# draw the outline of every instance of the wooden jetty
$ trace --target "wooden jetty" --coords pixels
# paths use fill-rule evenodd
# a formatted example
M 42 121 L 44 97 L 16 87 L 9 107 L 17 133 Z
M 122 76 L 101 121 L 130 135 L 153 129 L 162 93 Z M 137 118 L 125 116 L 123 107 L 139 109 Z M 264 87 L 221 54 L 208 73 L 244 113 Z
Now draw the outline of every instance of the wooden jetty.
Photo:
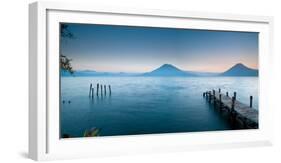
M 247 105 L 237 100 L 236 99 L 236 93 L 235 91 L 232 97 L 229 96 L 228 92 L 226 92 L 226 95 L 222 94 L 220 89 L 217 91 L 213 90 L 204 92 L 203 95 L 209 103 L 214 105 L 214 109 L 215 108 L 224 113 L 229 119 L 233 128 L 238 129 L 257 129 L 258 127 L 258 110 L 252 108 L 252 104 L 253 98 L 254 97 L 250 96 L 250 101 L 249 105 Z

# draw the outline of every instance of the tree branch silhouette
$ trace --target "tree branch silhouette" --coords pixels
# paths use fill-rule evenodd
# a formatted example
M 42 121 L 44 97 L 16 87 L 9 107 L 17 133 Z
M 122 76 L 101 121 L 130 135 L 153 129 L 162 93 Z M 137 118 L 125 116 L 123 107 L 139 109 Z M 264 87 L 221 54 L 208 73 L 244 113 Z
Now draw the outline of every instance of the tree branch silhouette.
M 71 63 L 72 59 L 69 58 L 62 54 L 60 54 L 60 68 L 65 71 L 70 72 L 68 73 L 72 74 L 74 73 L 73 66 L 72 68 Z M 65 38 L 66 39 L 74 39 L 74 36 L 72 32 L 68 29 L 68 25 L 64 24 L 61 24 L 60 29 L 60 33 L 61 39 Z

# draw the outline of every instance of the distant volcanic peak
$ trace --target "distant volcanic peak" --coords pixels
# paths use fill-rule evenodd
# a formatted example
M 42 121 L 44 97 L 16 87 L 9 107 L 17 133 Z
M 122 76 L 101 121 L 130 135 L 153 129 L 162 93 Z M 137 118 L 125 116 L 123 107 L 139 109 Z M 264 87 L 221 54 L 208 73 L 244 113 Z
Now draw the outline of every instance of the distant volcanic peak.
M 160 67 L 176 67 L 171 64 L 164 64 Z
M 245 65 L 241 63 L 239 63 L 237 64 L 230 68 L 230 69 L 234 69 L 232 68 L 237 69 L 241 69 L 254 70 L 258 70 L 256 69 L 255 69 L 248 67 Z
M 171 64 L 163 64 L 163 65 L 156 69 L 150 72 L 143 74 L 146 76 L 194 76 L 194 75 L 181 70 L 173 65 Z
M 233 66 L 234 67 L 248 67 L 246 66 L 245 65 L 241 63 L 238 63 Z
M 232 67 L 235 68 L 233 67 L 241 68 L 246 68 L 250 69 L 250 68 L 241 63 L 237 63 L 237 64 Z
M 171 64 L 163 64 L 162 66 L 157 69 L 164 69 L 177 70 L 182 71 L 180 69 L 176 67 Z
M 243 63 L 237 63 L 236 66 L 245 66 L 246 67 Z
M 258 70 L 250 68 L 241 63 L 239 63 L 235 65 L 226 71 L 221 74 L 224 76 L 258 76 Z

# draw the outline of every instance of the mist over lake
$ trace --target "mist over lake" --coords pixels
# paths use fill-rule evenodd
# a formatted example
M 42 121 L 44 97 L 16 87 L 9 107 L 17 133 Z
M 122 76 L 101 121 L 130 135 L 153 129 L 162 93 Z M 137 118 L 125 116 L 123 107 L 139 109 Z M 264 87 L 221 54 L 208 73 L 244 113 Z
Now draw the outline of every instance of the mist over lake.
M 200 131 L 206 131 L 229 130 L 231 127 L 227 120 L 216 111 L 202 96 L 203 91 L 221 88 L 223 94 L 227 90 L 231 96 L 234 91 L 238 92 L 236 99 L 248 105 L 250 95 L 254 96 L 253 105 L 254 109 L 258 109 L 258 77 L 61 77 L 61 106 L 60 111 L 61 135 L 67 134 L 73 137 L 80 137 L 84 135 L 85 130 L 95 127 L 100 129 L 100 136 L 131 135 L 142 134 L 166 133 Z M 112 94 L 105 94 L 89 98 L 89 89 L 90 83 L 93 83 L 96 92 L 96 83 L 111 85 Z M 71 104 L 66 102 L 71 100 Z

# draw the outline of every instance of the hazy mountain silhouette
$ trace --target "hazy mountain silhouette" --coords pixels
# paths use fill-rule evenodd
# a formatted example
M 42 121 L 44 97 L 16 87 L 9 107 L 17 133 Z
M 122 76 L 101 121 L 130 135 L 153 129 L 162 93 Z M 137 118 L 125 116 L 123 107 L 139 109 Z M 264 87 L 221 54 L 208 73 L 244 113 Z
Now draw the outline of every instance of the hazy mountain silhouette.
M 247 67 L 241 63 L 239 63 L 235 65 L 226 71 L 222 73 L 221 72 L 221 76 L 258 76 L 258 70 L 256 69 L 252 69 L 248 67 Z
M 155 76 L 170 77 L 168 76 L 174 77 L 172 76 L 187 77 L 189 76 L 194 77 L 196 76 L 199 77 L 222 76 L 258 76 L 258 70 L 249 68 L 242 64 L 243 63 L 238 63 L 226 71 L 222 73 L 199 72 L 193 71 L 188 71 L 182 70 L 171 64 L 164 64 L 158 68 L 152 71 L 145 73 L 136 73 L 116 72 L 99 72 L 92 70 L 81 70 L 75 71 L 73 75 L 66 71 L 61 70 L 61 76 L 71 76 L 71 77 L 75 76 L 79 77 L 88 76 L 96 76 L 113 77 L 115 76 L 120 77 L 147 76 L 151 76 L 151 77 Z
M 148 72 L 141 75 L 143 76 L 196 76 L 196 75 L 182 70 L 170 64 L 163 64 L 163 65 L 156 69 L 150 72 Z

